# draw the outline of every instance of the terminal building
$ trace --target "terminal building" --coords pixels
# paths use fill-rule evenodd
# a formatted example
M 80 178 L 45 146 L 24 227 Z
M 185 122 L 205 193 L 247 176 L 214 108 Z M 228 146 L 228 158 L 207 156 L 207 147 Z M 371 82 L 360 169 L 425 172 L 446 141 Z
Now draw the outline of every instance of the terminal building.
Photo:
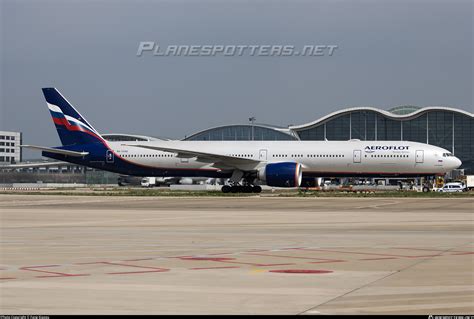
M 270 141 L 279 140 L 309 140 L 332 141 L 356 139 L 370 141 L 401 140 L 425 143 L 441 147 L 450 151 L 462 161 L 460 169 L 464 171 L 464 175 L 474 175 L 474 114 L 458 109 L 446 107 L 432 107 L 400 106 L 387 111 L 371 107 L 360 107 L 344 109 L 334 112 L 308 123 L 297 125 L 291 125 L 285 128 L 266 124 L 235 124 L 209 128 L 187 136 L 183 140 L 196 141 L 233 140 L 266 140 Z M 17 176 L 4 172 L 0 177 L 0 184 L 14 180 L 38 180 L 62 182 L 93 183 L 111 183 L 119 175 L 91 169 L 85 169 L 69 163 L 65 163 L 55 166 L 33 163 L 23 168 L 16 170 Z M 22 137 L 21 133 L 0 131 L 0 164 L 20 163 L 22 158 L 20 145 Z M 169 139 L 129 134 L 102 134 L 103 138 L 109 141 L 156 141 Z
M 22 135 L 20 132 L 0 131 L 0 164 L 6 164 L 17 163 L 22 161 L 22 152 L 20 146 L 22 142 Z
M 372 107 L 359 107 L 344 109 L 334 112 L 308 123 L 281 128 L 269 125 L 229 125 L 212 128 L 198 132 L 189 136 L 184 140 L 326 140 L 331 141 L 357 139 L 371 141 L 399 140 L 425 143 L 441 147 L 448 150 L 463 161 L 461 168 L 465 170 L 465 174 L 474 174 L 474 114 L 463 110 L 447 107 L 432 107 L 400 106 L 387 111 Z

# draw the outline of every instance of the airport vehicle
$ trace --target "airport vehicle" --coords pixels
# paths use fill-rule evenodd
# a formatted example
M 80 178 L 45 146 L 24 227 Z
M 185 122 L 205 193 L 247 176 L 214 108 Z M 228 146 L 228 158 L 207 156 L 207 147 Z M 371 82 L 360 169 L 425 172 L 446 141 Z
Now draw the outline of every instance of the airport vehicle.
M 155 177 L 143 177 L 141 181 L 141 186 L 144 187 L 151 187 L 158 186 L 157 178 Z
M 88 121 L 54 88 L 44 88 L 43 92 L 62 144 L 58 147 L 22 145 L 33 149 L 42 150 L 42 156 L 127 175 L 166 177 L 194 177 L 229 178 L 229 184 L 222 187 L 222 192 L 261 192 L 260 184 L 276 187 L 300 187 L 303 178 L 338 177 L 374 177 L 378 176 L 399 177 L 431 176 L 445 173 L 460 166 L 461 161 L 445 149 L 426 144 L 402 141 L 362 141 L 358 140 L 342 141 L 144 141 L 114 142 L 104 140 Z
M 467 189 L 462 183 L 456 182 L 452 182 L 454 183 L 449 183 L 445 184 L 442 188 L 438 189 L 439 192 L 462 192 L 467 190 Z
M 467 175 L 466 178 L 466 187 L 469 191 L 470 190 L 474 188 L 474 175 Z

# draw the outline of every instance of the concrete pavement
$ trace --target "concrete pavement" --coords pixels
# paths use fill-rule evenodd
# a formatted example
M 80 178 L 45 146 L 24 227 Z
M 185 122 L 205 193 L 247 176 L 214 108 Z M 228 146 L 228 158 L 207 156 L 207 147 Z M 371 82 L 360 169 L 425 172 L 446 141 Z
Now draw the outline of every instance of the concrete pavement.
M 0 263 L 0 307 L 2 313 L 63 314 L 367 314 L 375 313 L 432 314 L 474 313 L 474 241 L 473 198 L 442 199 L 402 198 L 272 198 L 254 197 L 238 198 L 216 197 L 208 198 L 64 196 L 34 195 L 0 195 L 1 236 Z

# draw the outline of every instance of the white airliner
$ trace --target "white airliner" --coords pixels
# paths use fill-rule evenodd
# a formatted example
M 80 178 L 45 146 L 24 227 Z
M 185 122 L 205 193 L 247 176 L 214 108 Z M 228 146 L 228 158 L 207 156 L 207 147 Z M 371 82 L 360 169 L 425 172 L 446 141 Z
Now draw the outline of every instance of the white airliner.
M 260 184 L 278 187 L 299 187 L 303 179 L 328 176 L 363 177 L 384 176 L 388 177 L 429 176 L 443 174 L 460 166 L 462 162 L 447 150 L 427 144 L 403 141 L 362 141 L 358 140 L 342 141 L 155 141 L 133 142 L 113 142 L 104 140 L 100 135 L 72 105 L 54 88 L 44 88 L 43 92 L 63 146 L 57 147 L 47 147 L 27 145 L 22 146 L 42 150 L 42 156 L 72 163 L 123 174 L 139 176 L 182 177 L 202 177 L 229 178 L 230 185 L 223 186 L 222 192 L 261 192 Z

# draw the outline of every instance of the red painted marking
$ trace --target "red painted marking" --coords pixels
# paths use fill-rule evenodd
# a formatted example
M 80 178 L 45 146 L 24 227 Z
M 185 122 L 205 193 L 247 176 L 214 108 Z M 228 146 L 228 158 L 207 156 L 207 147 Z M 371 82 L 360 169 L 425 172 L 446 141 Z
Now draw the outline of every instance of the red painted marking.
M 54 276 L 41 276 L 41 278 L 48 277 L 69 277 L 74 276 L 89 275 L 87 274 L 72 274 L 57 272 L 48 271 L 35 269 L 33 268 L 35 268 L 56 267 L 60 265 L 46 265 L 42 266 L 34 266 L 20 267 L 19 270 L 23 270 L 37 272 L 51 274 Z
M 331 273 L 334 271 L 324 270 L 308 270 L 294 269 L 290 269 L 288 270 L 269 270 L 269 272 L 280 273 L 300 274 L 318 274 Z
M 111 262 L 104 262 L 103 264 L 111 265 L 115 265 L 127 267 L 131 267 L 145 269 L 150 269 L 152 270 L 142 271 L 120 272 L 106 273 L 109 274 L 133 274 L 137 273 L 156 272 L 163 272 L 168 271 L 171 269 L 156 267 L 144 266 L 127 264 Z
M 233 269 L 242 268 L 238 266 L 223 266 L 221 267 L 209 267 L 193 268 L 189 268 L 189 270 L 200 270 L 217 269 Z
M 135 265 L 127 264 L 112 262 L 105 262 L 105 264 L 114 265 L 124 266 L 129 267 L 143 268 L 152 269 L 166 269 L 164 268 L 157 267 L 145 266 Z
M 135 273 L 156 272 L 164 272 L 170 270 L 166 268 L 152 267 L 135 265 L 119 263 L 102 261 L 99 262 L 76 263 L 76 265 L 94 264 L 115 265 L 119 266 L 132 267 L 144 269 L 152 269 L 144 271 L 135 272 L 137 271 L 128 272 L 124 272 L 108 273 L 109 274 L 131 274 Z M 36 278 L 66 277 L 87 276 L 91 274 L 71 274 L 34 269 L 40 267 L 44 268 L 45 267 L 56 267 L 61 265 L 46 265 L 42 266 L 21 267 L 20 270 L 24 270 L 44 273 L 51 274 L 49 275 L 36 276 Z
M 394 259 L 399 259 L 396 257 L 382 257 L 380 258 L 370 258 L 358 259 L 361 260 L 366 261 L 379 260 Z
M 13 280 L 18 278 L 12 277 L 0 277 L 0 280 Z

